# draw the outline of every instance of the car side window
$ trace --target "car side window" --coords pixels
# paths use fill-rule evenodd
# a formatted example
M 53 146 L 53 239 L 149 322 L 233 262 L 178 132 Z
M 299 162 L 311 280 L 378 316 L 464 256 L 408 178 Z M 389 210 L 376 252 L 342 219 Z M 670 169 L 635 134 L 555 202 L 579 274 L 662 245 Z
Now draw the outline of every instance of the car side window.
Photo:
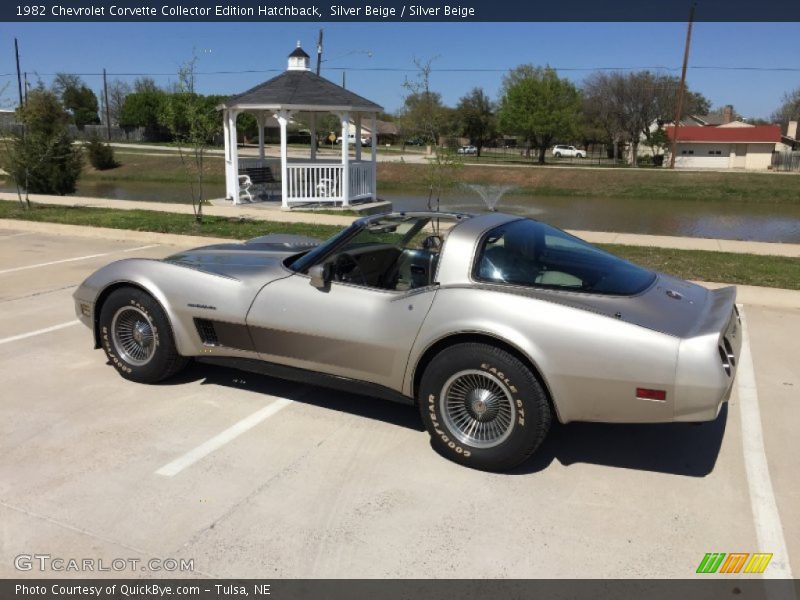
M 394 217 L 372 222 L 324 261 L 324 266 L 333 281 L 383 290 L 405 291 L 432 284 L 442 242 L 441 237 L 428 227 L 430 219 L 426 217 Z
M 522 219 L 498 227 L 484 236 L 477 255 L 474 272 L 476 279 L 484 281 L 534 287 L 609 294 L 627 295 L 637 293 L 649 286 L 656 277 L 653 273 L 614 256 L 558 229 L 530 219 Z

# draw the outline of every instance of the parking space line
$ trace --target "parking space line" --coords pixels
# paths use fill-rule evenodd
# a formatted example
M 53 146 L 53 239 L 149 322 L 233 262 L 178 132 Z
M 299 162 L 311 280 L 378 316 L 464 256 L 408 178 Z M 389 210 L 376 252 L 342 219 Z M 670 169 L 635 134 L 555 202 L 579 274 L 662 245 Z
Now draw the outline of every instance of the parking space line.
M 1 270 L 0 271 L 0 275 L 25 270 L 49 266 L 71 262 L 86 260 L 93 258 L 102 257 L 121 252 L 130 252 L 139 251 L 156 247 L 159 245 L 157 244 L 153 245 L 150 245 L 120 250 L 77 257 L 24 266 Z
M 274 415 L 284 408 L 290 405 L 294 401 L 284 398 L 275 398 L 274 402 L 238 422 L 229 428 L 169 463 L 156 470 L 155 474 L 167 477 L 175 476 L 182 471 L 223 446 L 268 418 Z
M 764 443 L 755 375 L 744 309 L 739 304 L 742 342 L 737 378 L 741 423 L 744 460 L 753 517 L 758 543 L 759 551 L 773 554 L 773 558 L 764 574 L 766 578 L 792 579 L 792 572 L 782 526 L 770 476 Z
M 13 342 L 43 334 L 44 334 L 59 330 L 79 323 L 79 320 L 75 319 L 75 320 L 63 323 L 46 328 L 22 334 L 0 339 L 0 345 Z
M 2 240 L 14 238 L 23 236 L 32 235 L 33 232 L 17 232 L 19 233 L 15 233 L 6 235 L 0 235 L 0 240 Z

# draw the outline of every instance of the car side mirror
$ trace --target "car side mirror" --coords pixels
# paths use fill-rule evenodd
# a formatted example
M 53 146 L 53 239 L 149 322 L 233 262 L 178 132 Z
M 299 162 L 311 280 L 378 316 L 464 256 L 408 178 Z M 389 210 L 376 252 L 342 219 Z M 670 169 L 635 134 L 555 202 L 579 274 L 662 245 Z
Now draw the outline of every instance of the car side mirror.
M 311 267 L 308 272 L 310 279 L 310 285 L 318 289 L 323 289 L 327 288 L 330 278 L 330 270 L 328 266 L 323 264 L 318 264 Z

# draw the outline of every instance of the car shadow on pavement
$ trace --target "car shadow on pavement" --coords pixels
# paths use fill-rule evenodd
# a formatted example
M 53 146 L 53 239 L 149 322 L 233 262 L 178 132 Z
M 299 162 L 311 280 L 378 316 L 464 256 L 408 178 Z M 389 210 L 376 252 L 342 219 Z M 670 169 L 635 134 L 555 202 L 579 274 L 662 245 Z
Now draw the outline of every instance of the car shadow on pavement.
M 414 407 L 379 398 L 374 398 L 347 392 L 342 392 L 309 384 L 292 382 L 271 377 L 207 364 L 199 365 L 195 363 L 165 383 L 177 384 L 200 380 L 203 385 L 213 385 L 238 388 L 291 400 L 325 409 L 347 413 L 360 417 L 372 419 L 418 431 L 424 430 L 418 411 Z
M 545 469 L 555 460 L 566 466 L 577 463 L 585 463 L 695 477 L 704 477 L 713 471 L 721 446 L 727 422 L 728 404 L 725 402 L 716 420 L 703 423 L 629 424 L 573 423 L 565 425 L 554 422 L 546 439 L 532 457 L 511 473 L 520 475 L 538 472 Z

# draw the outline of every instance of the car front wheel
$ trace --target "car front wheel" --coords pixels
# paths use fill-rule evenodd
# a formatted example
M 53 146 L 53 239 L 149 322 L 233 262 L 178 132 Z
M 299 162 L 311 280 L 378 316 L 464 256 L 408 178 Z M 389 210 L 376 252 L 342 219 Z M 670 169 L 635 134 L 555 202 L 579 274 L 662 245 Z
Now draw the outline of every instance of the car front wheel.
M 561 157 L 561 153 L 560 152 L 556 152 L 554 156 L 557 158 L 560 158 Z
M 516 357 L 502 349 L 487 344 L 465 343 L 452 346 L 436 355 L 424 372 L 419 389 L 418 402 L 422 418 L 431 437 L 434 448 L 446 458 L 467 466 L 488 471 L 504 471 L 517 466 L 533 454 L 546 436 L 551 420 L 551 409 L 544 389 L 530 369 Z
M 175 374 L 183 368 L 188 361 L 177 352 L 169 321 L 161 306 L 148 294 L 136 288 L 124 287 L 116 290 L 106 299 L 101 309 L 99 323 L 101 344 L 110 362 L 124 378 L 142 383 L 156 383 Z

